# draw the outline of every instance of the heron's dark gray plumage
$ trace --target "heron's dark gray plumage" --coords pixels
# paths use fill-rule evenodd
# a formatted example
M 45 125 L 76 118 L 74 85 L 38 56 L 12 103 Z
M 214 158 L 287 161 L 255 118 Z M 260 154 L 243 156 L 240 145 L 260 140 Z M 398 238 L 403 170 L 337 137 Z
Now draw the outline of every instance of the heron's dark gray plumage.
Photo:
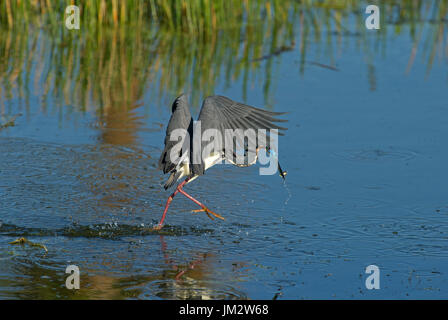
M 185 176 L 185 180 L 178 185 L 173 193 L 168 199 L 161 219 L 155 229 L 162 228 L 168 208 L 174 196 L 180 192 L 201 207 L 199 211 L 203 211 L 211 218 L 216 217 L 220 219 L 225 219 L 208 208 L 183 190 L 183 186 L 204 174 L 206 170 L 222 160 L 226 160 L 238 166 L 249 166 L 255 163 L 257 158 L 259 148 L 265 148 L 269 152 L 271 147 L 267 138 L 271 135 L 271 130 L 276 129 L 278 135 L 283 135 L 282 131 L 287 129 L 274 123 L 287 121 L 275 117 L 285 113 L 268 111 L 233 101 L 226 97 L 217 95 L 207 97 L 203 102 L 197 124 L 193 120 L 190 113 L 186 95 L 180 95 L 174 102 L 172 106 L 172 114 L 167 127 L 165 141 L 165 147 L 159 160 L 159 169 L 170 175 L 163 187 L 168 189 Z M 243 165 L 235 161 L 237 149 L 242 150 L 245 154 L 250 152 L 249 143 L 256 148 L 254 161 Z M 203 141 L 204 133 L 210 129 L 217 130 L 223 140 L 227 142 L 231 141 L 231 150 L 224 150 L 229 146 L 224 143 L 220 145 L 210 141 Z M 183 144 L 177 156 L 176 154 L 178 145 L 181 140 L 171 141 L 172 132 L 177 129 L 182 129 L 183 135 L 179 137 L 176 133 L 177 139 L 183 139 Z M 245 131 L 252 128 L 254 135 L 231 135 L 236 130 Z M 217 147 L 209 152 L 205 147 L 211 142 Z M 278 168 L 283 179 L 286 175 L 278 163 Z M 200 134 L 200 140 L 195 139 L 195 135 Z M 170 154 L 174 152 L 175 158 Z M 200 131 L 197 129 L 200 124 Z
M 216 129 L 221 133 L 223 138 L 229 133 L 224 130 L 229 129 L 235 130 L 240 129 L 246 130 L 251 129 L 257 130 L 262 129 L 266 129 L 266 135 L 269 135 L 269 130 L 275 129 L 279 130 L 277 135 L 284 135 L 281 131 L 287 129 L 278 125 L 274 122 L 285 122 L 288 120 L 278 119 L 274 117 L 285 113 L 264 110 L 240 103 L 223 96 L 216 95 L 207 97 L 203 102 L 201 110 L 198 119 L 201 124 L 201 134 L 210 129 Z M 193 120 L 190 113 L 186 95 L 180 95 L 174 102 L 172 108 L 172 115 L 167 126 L 165 141 L 165 147 L 159 160 L 159 168 L 165 173 L 171 173 L 170 176 L 164 186 L 166 190 L 173 185 L 183 174 L 178 171 L 179 163 L 174 163 L 170 158 L 170 151 L 179 141 L 170 141 L 170 134 L 176 129 L 186 129 L 190 136 L 188 152 L 188 169 L 190 177 L 203 175 L 205 172 L 205 163 L 201 156 L 199 156 L 199 163 L 193 164 L 191 160 L 195 151 L 202 155 L 202 150 L 207 142 L 202 141 L 201 150 L 193 150 Z M 259 147 L 258 136 L 254 146 Z M 221 150 L 224 158 L 225 154 L 224 150 Z M 241 140 L 240 145 L 245 144 Z
M 278 126 L 273 122 L 286 122 L 287 120 L 273 118 L 284 113 L 268 111 L 233 101 L 226 97 L 217 95 L 208 97 L 204 101 L 198 119 L 201 123 L 201 132 L 203 133 L 209 129 L 217 129 L 221 134 L 224 139 L 232 139 L 226 129 L 230 129 L 234 130 L 239 129 L 245 130 L 252 129 L 256 131 L 260 129 L 265 129 L 268 136 L 270 130 L 274 129 L 281 130 L 286 130 L 286 128 Z M 205 169 L 203 160 L 198 164 L 193 164 L 193 173 L 199 175 L 204 174 Z M 258 135 L 254 144 L 255 148 L 259 148 Z M 236 141 L 240 147 L 244 147 L 244 141 Z M 206 141 L 201 144 L 203 149 L 208 142 Z M 277 131 L 279 135 L 284 135 L 281 131 Z M 265 135 L 264 140 L 268 142 Z M 225 156 L 223 148 L 223 156 Z
M 165 147 L 163 151 L 159 160 L 158 166 L 159 170 L 162 170 L 164 174 L 171 172 L 172 173 L 169 178 L 165 184 L 164 188 L 167 189 L 173 185 L 181 174 L 180 172 L 174 172 L 178 163 L 173 163 L 170 158 L 170 150 L 179 142 L 170 140 L 170 136 L 173 131 L 177 129 L 183 129 L 187 130 L 192 137 L 193 123 L 193 119 L 191 116 L 186 95 L 180 95 L 174 102 L 172 106 L 172 115 L 169 121 L 166 132 L 165 141 Z

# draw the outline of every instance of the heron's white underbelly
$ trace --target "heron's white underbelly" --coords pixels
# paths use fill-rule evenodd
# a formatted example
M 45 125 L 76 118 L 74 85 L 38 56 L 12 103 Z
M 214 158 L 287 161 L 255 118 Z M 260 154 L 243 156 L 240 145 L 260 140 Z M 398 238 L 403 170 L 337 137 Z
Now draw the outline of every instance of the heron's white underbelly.
M 205 170 L 213 166 L 222 159 L 221 154 L 219 153 L 214 153 L 204 159 Z
M 222 159 L 222 157 L 220 153 L 213 153 L 208 157 L 204 158 L 204 170 L 206 170 L 213 166 L 217 163 Z M 189 176 L 190 174 L 189 163 L 189 159 L 190 158 L 186 157 L 179 166 L 177 170 L 177 171 L 181 173 L 179 179 L 185 176 Z

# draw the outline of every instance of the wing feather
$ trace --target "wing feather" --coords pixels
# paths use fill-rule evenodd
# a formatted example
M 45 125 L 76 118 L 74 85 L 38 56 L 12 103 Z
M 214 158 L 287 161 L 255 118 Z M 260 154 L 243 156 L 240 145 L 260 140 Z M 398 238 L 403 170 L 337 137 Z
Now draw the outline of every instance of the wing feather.
M 201 133 L 208 129 L 218 129 L 224 138 L 229 138 L 228 133 L 224 130 L 229 129 L 235 130 L 238 129 L 248 130 L 246 129 L 253 129 L 257 132 L 260 128 L 268 131 L 274 129 L 278 129 L 278 135 L 284 135 L 281 131 L 288 129 L 278 125 L 274 122 L 286 122 L 287 120 L 275 118 L 286 113 L 280 112 L 276 112 L 264 110 L 240 103 L 234 101 L 226 97 L 217 95 L 208 97 L 204 101 L 198 119 L 201 123 Z M 204 173 L 203 159 L 201 164 L 193 166 L 193 173 L 200 175 Z M 237 142 L 241 145 L 241 141 Z M 258 140 L 256 145 L 258 148 Z M 205 146 L 203 142 L 202 148 Z
M 181 95 L 173 102 L 172 109 L 172 114 L 167 127 L 165 139 L 165 147 L 159 159 L 158 167 L 165 173 L 171 172 L 175 169 L 178 164 L 178 161 L 170 159 L 170 154 L 171 150 L 179 141 L 171 141 L 170 138 L 172 132 L 177 129 L 183 129 L 190 132 L 193 121 L 189 109 L 187 97 L 185 95 Z

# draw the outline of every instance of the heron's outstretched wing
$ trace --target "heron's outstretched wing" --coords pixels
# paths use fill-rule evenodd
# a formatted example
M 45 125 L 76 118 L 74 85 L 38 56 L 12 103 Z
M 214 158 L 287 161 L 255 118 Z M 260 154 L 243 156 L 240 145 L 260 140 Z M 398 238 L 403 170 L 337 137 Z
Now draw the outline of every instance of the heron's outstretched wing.
M 173 171 L 176 167 L 178 163 L 180 158 L 178 157 L 175 159 L 171 159 L 170 154 L 171 150 L 179 141 L 171 141 L 170 136 L 173 131 L 177 129 L 184 129 L 186 132 L 191 130 L 193 122 L 189 109 L 187 97 L 184 95 L 180 95 L 174 102 L 172 106 L 172 114 L 167 127 L 165 141 L 165 147 L 160 157 L 158 165 L 159 169 L 166 173 Z
M 201 133 L 208 129 L 217 129 L 220 133 L 223 139 L 232 139 L 229 134 L 228 128 L 233 130 L 240 129 L 244 130 L 253 129 L 257 134 L 255 144 L 257 148 L 259 147 L 258 134 L 258 129 L 265 129 L 267 134 L 269 134 L 269 130 L 278 129 L 278 135 L 285 135 L 280 131 L 288 129 L 279 126 L 274 122 L 286 122 L 287 120 L 278 119 L 274 117 L 285 113 L 268 111 L 240 103 L 234 101 L 226 97 L 217 95 L 208 97 L 204 101 L 198 119 L 201 125 Z M 200 164 L 193 164 L 193 173 L 200 175 L 204 173 L 204 163 L 202 160 Z M 236 141 L 240 146 L 244 146 L 244 141 Z M 224 140 L 221 145 L 225 147 Z M 263 140 L 266 141 L 266 135 Z M 205 146 L 203 142 L 202 148 Z

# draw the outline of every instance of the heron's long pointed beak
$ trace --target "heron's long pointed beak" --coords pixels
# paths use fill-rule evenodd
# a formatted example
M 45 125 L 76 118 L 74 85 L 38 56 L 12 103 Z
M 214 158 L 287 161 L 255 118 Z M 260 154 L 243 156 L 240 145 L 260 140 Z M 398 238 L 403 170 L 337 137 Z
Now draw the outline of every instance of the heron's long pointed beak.
M 287 171 L 283 171 L 278 160 L 277 159 L 278 167 L 279 174 L 283 179 L 284 180 L 285 180 L 287 173 Z
M 283 171 L 280 165 L 277 154 L 276 153 L 273 149 L 271 149 L 268 147 L 266 147 L 267 152 L 271 154 L 276 158 L 278 167 L 279 174 L 285 181 L 286 173 L 287 175 L 287 171 Z

